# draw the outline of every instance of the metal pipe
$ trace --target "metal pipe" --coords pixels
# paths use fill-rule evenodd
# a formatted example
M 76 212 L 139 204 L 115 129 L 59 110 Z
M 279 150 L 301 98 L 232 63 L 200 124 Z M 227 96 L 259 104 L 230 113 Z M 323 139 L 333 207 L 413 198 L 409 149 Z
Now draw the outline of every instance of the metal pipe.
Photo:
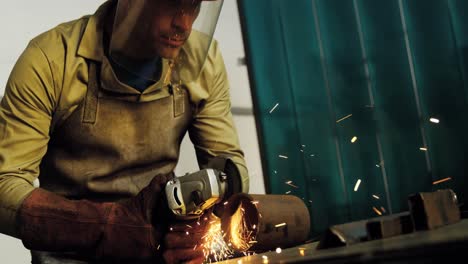
M 310 218 L 308 209 L 304 202 L 298 197 L 291 195 L 259 195 L 239 193 L 231 197 L 225 204 L 221 219 L 221 227 L 223 231 L 225 241 L 230 244 L 233 249 L 239 251 L 252 251 L 256 252 L 273 250 L 279 247 L 286 248 L 296 246 L 305 242 L 308 238 L 310 230 Z

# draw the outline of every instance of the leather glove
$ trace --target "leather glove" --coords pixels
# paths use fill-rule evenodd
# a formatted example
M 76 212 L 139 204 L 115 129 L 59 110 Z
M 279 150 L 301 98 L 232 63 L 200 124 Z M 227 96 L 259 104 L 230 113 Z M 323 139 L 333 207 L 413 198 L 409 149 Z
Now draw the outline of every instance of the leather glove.
M 95 259 L 117 259 L 122 260 L 131 259 L 146 260 L 160 257 L 160 244 L 162 237 L 163 227 L 159 225 L 158 220 L 165 218 L 164 211 L 166 207 L 163 192 L 165 183 L 174 177 L 173 174 L 155 176 L 148 186 L 141 190 L 139 194 L 122 202 L 111 202 L 99 203 L 86 200 L 70 200 L 42 189 L 35 189 L 23 202 L 18 213 L 18 231 L 25 247 L 32 250 L 70 252 L 76 252 Z
M 198 220 L 173 220 L 169 226 L 169 229 L 164 238 L 164 251 L 163 256 L 166 263 L 185 263 L 194 264 L 203 263 L 206 258 L 203 245 L 204 239 L 211 224 L 213 223 L 212 210 L 207 210 Z

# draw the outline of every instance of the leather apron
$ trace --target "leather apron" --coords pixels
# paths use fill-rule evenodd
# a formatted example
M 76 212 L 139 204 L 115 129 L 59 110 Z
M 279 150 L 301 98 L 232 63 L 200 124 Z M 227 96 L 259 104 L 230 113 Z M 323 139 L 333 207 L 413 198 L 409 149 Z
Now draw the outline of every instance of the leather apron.
M 119 94 L 101 88 L 100 71 L 102 67 L 95 62 L 91 62 L 89 69 L 89 77 L 87 94 L 78 107 L 66 120 L 53 130 L 47 152 L 41 164 L 40 184 L 42 188 L 59 194 L 71 199 L 86 199 L 96 201 L 114 201 L 136 195 L 141 189 L 147 186 L 154 176 L 161 173 L 168 173 L 174 170 L 179 157 L 180 145 L 193 116 L 187 89 L 166 85 L 161 87 L 167 95 L 149 102 L 139 102 L 138 97 L 134 100 L 122 99 Z M 84 260 L 78 260 L 79 256 L 73 254 L 32 251 L 33 264 L 77 263 L 91 263 Z

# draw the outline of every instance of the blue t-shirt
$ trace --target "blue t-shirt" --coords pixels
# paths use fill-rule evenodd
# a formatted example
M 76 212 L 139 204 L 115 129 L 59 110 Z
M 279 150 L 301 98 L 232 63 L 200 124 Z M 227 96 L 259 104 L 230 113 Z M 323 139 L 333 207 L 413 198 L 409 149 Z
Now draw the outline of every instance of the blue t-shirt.
M 155 79 L 159 79 L 161 68 L 161 59 L 157 58 L 153 60 L 149 60 L 145 61 L 135 62 L 128 60 L 126 60 L 126 64 L 130 66 L 131 70 L 126 68 L 112 60 L 112 57 L 109 61 L 117 77 L 121 82 L 138 90 L 142 92 L 150 86 L 154 84 L 156 81 L 143 77 L 144 76 L 155 76 L 154 80 Z

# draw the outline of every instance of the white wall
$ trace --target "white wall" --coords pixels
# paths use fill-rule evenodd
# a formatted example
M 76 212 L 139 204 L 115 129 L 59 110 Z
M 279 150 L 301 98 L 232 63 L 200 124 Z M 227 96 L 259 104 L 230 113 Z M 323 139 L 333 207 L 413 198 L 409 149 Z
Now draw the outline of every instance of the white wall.
M 81 17 L 82 15 L 92 13 L 104 0 L 43 0 L 39 1 L 29 0 L 17 0 L 13 1 L 4 1 L 0 10 L 0 34 L 3 38 L 0 42 L 0 95 L 3 94 L 5 83 L 16 60 L 31 38 L 44 31 L 62 22 Z M 251 110 L 252 104 L 246 66 L 239 65 L 239 59 L 245 57 L 237 9 L 236 0 L 225 0 L 215 37 L 219 42 L 223 53 L 231 85 L 232 104 L 234 109 Z M 235 115 L 236 111 L 233 111 L 235 121 L 239 134 L 241 144 L 246 156 L 247 165 L 251 174 L 250 192 L 261 194 L 265 192 L 254 117 L 252 114 Z M 28 251 L 23 248 L 21 241 L 0 234 L 0 258 L 2 263 L 17 264 L 30 263 L 30 256 Z M 183 143 L 180 163 L 176 169 L 178 175 L 198 169 L 194 152 L 188 138 L 185 138 Z

